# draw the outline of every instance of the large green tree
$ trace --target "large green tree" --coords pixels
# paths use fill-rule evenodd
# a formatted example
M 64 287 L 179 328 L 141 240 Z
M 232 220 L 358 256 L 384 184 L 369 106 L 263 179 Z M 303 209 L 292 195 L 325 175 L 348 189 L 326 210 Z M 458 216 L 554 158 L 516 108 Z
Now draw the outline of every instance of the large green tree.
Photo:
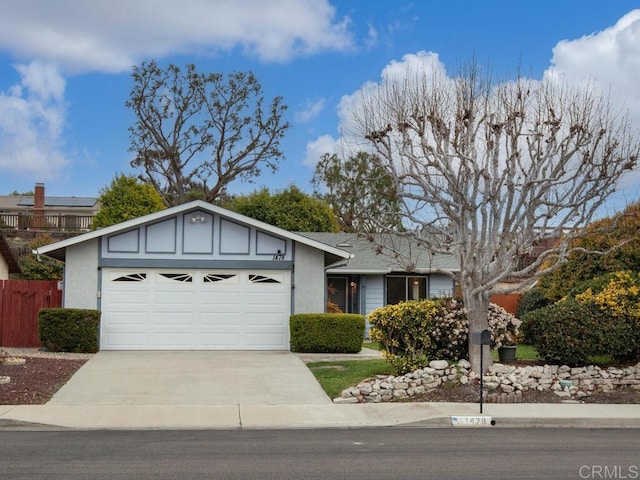
M 108 187 L 104 187 L 101 191 L 99 198 L 100 209 L 94 218 L 93 223 L 94 229 L 108 226 L 155 212 L 165 208 L 162 198 L 153 186 L 139 180 L 134 176 L 121 173 L 115 176 Z
M 568 257 L 566 262 L 558 269 L 548 276 L 541 278 L 536 288 L 550 301 L 556 301 L 565 296 L 577 286 L 591 279 L 610 273 L 627 270 L 638 272 L 640 268 L 640 201 L 629 205 L 626 209 L 612 216 L 591 223 L 585 230 L 583 235 L 570 242 L 574 250 Z
M 315 173 L 312 182 L 315 188 L 315 193 L 323 198 L 332 208 L 338 217 L 342 231 L 349 232 L 373 233 L 381 231 L 381 224 L 385 225 L 384 229 L 401 229 L 400 202 L 396 193 L 394 180 L 380 164 L 379 157 L 365 152 L 359 152 L 355 155 L 345 159 L 335 155 L 324 154 L 316 166 Z
M 21 272 L 11 278 L 30 280 L 61 280 L 63 276 L 63 263 L 56 260 L 48 258 L 42 258 L 38 259 L 36 255 L 30 253 L 23 255 L 18 256 Z M 40 234 L 28 243 L 28 248 L 29 252 L 45 245 L 51 244 L 55 241 L 49 234 Z
M 330 206 L 324 201 L 304 193 L 298 187 L 292 186 L 287 189 L 271 194 L 268 189 L 262 189 L 247 195 L 233 197 L 222 204 L 225 208 L 283 229 L 291 231 L 324 232 L 335 232 L 339 231 L 338 221 Z
M 227 185 L 237 179 L 250 180 L 260 174 L 263 167 L 276 172 L 278 162 L 283 156 L 279 144 L 290 125 L 282 118 L 286 108 L 281 97 L 276 96 L 266 105 L 261 85 L 251 72 L 235 72 L 228 74 L 198 72 L 195 65 L 189 64 L 182 70 L 173 64 L 163 69 L 152 61 L 134 67 L 132 76 L 134 85 L 126 105 L 136 115 L 135 123 L 129 128 L 131 144 L 129 149 L 136 155 L 131 166 L 142 170 L 141 177 L 160 191 L 166 206 L 176 206 L 196 196 L 210 203 L 224 195 Z

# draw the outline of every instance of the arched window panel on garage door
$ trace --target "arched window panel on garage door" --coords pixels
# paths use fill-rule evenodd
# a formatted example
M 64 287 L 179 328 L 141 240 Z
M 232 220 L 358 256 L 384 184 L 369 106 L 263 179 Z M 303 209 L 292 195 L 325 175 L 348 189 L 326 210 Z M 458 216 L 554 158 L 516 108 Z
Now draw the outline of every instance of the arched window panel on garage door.
M 249 274 L 249 282 L 253 284 L 265 284 L 269 283 L 273 284 L 274 283 L 278 284 L 283 283 L 283 276 L 277 275 L 275 274 L 271 275 L 253 274 Z
M 193 275 L 191 272 L 179 273 L 167 273 L 159 272 L 158 275 L 157 282 L 160 283 L 176 282 L 185 283 L 191 283 L 193 280 Z
M 126 273 L 114 271 L 110 273 L 110 280 L 113 282 L 142 282 L 146 281 L 147 277 L 147 273 Z
M 231 284 L 239 284 L 239 277 L 237 274 L 223 273 L 204 273 L 202 279 L 203 283 Z

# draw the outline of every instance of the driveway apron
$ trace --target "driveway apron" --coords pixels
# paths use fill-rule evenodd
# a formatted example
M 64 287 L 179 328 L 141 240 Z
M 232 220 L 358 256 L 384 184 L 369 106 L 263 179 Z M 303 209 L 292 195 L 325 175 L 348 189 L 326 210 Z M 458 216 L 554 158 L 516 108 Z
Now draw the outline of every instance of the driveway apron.
M 48 404 L 61 405 L 179 405 L 252 404 L 275 405 L 313 404 L 327 404 L 331 401 L 315 378 L 298 356 L 290 352 L 220 351 L 101 351 L 91 359 L 54 395 Z

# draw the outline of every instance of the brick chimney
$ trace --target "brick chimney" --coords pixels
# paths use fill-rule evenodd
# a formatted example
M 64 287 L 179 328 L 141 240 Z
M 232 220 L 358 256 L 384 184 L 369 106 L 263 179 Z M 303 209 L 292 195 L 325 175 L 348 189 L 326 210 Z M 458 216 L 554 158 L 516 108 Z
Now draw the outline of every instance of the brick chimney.
M 45 187 L 44 183 L 36 183 L 34 190 L 34 200 L 33 213 L 34 217 L 33 226 L 35 228 L 42 228 L 44 225 L 44 218 L 45 196 Z

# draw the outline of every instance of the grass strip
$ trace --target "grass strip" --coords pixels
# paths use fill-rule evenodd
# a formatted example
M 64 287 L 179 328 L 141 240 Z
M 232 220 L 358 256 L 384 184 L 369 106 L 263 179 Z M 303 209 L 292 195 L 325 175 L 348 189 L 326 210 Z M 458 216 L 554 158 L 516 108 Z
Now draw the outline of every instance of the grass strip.
M 388 375 L 393 373 L 391 366 L 383 359 L 372 359 L 370 360 L 352 360 L 348 361 L 314 362 L 308 363 L 307 366 L 315 376 L 329 397 L 333 399 L 340 396 L 343 390 L 349 387 L 354 386 L 363 380 L 378 375 Z

